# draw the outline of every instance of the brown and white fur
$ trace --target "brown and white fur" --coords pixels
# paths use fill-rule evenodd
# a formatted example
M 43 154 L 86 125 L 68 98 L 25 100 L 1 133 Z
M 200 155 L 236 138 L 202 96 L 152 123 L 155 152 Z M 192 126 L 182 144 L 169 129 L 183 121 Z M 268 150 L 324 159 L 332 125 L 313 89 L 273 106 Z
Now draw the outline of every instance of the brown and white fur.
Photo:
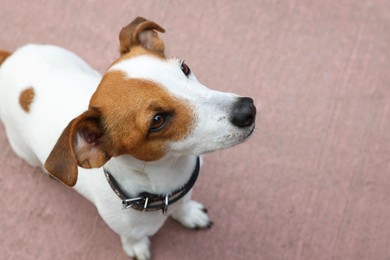
M 168 194 L 184 185 L 191 176 L 197 156 L 209 152 L 233 146 L 244 141 L 254 130 L 256 110 L 251 99 L 228 93 L 211 90 L 199 83 L 188 67 L 180 59 L 164 57 L 164 44 L 156 32 L 164 32 L 163 28 L 152 22 L 139 17 L 120 31 L 120 56 L 109 68 L 103 77 L 73 53 L 58 47 L 46 45 L 27 45 L 12 53 L 0 49 L 0 112 L 0 117 L 4 125 L 11 146 L 16 154 L 34 166 L 40 166 L 65 184 L 71 186 L 94 204 L 105 222 L 120 235 L 124 250 L 129 256 L 144 259 L 150 259 L 149 237 L 156 233 L 169 215 L 188 228 L 205 228 L 210 226 L 208 215 L 201 204 L 190 199 L 190 192 L 178 202 L 170 206 L 166 216 L 159 212 L 143 212 L 132 209 L 122 210 L 121 201 L 110 187 L 103 173 L 103 166 L 108 169 L 126 192 L 135 196 L 141 192 Z

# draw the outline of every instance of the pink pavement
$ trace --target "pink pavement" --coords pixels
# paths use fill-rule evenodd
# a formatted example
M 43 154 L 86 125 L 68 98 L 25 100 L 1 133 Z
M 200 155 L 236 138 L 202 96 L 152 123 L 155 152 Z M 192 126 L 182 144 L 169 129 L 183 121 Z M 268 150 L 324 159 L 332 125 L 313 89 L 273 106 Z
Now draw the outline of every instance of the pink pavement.
M 259 0 L 237 1 L 124 1 L 2 0 L 0 4 L 0 47 L 11 51 L 29 42 L 56 44 L 72 50 L 101 72 L 118 56 L 118 34 L 121 28 L 137 16 L 143 16 L 162 25 L 167 31 L 162 37 L 166 44 L 166 55 L 183 57 L 201 82 L 215 89 L 234 92 L 254 98 L 258 108 L 257 131 L 248 142 L 228 150 L 208 155 L 192 196 L 206 205 L 215 224 L 210 231 L 189 231 L 171 220 L 152 238 L 153 257 L 160 260 L 225 259 L 305 260 L 346 259 L 357 260 L 390 259 L 390 2 L 385 0 L 371 1 L 338 0 L 322 1 L 271 1 Z M 94 259 L 127 259 L 118 238 L 100 218 L 93 205 L 76 193 L 23 162 L 12 151 L 5 136 L 4 127 L 0 127 L 0 259 Z

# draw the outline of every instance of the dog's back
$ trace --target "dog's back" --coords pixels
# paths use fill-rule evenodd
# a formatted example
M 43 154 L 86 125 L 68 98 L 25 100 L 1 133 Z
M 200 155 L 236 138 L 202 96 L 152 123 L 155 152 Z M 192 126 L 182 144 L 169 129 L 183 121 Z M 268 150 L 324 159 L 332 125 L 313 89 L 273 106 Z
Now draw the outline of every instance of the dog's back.
M 0 50 L 0 66 L 11 54 L 11 53 L 5 50 L 1 49 Z
M 58 47 L 47 45 L 34 45 L 30 44 L 19 49 L 12 54 L 5 51 L 0 51 L 0 94 L 0 118 L 4 126 L 12 148 L 18 155 L 34 166 L 42 165 L 59 136 L 68 122 L 87 108 L 90 97 L 99 83 L 101 76 L 82 60 L 71 52 Z

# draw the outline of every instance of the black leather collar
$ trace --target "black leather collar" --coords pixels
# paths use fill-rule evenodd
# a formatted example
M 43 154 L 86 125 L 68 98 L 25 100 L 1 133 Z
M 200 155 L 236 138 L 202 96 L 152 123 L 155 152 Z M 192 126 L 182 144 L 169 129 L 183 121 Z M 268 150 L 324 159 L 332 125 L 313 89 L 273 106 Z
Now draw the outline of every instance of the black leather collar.
M 200 169 L 200 160 L 197 156 L 195 167 L 191 176 L 187 183 L 181 188 L 167 195 L 154 194 L 146 192 L 143 192 L 132 198 L 130 197 L 123 191 L 118 183 L 112 175 L 107 169 L 103 168 L 107 180 L 113 190 L 116 194 L 122 201 L 123 209 L 133 208 L 133 209 L 141 211 L 153 211 L 162 210 L 163 214 L 167 213 L 168 206 L 176 202 L 185 196 L 191 189 L 194 185 L 198 177 Z

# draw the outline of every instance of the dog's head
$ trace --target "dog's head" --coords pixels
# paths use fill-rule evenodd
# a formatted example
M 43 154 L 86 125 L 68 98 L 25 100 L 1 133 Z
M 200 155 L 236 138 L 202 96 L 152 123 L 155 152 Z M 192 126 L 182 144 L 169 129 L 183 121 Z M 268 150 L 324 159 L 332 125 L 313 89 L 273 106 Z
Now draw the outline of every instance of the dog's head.
M 68 186 L 74 186 L 77 180 L 77 166 L 88 168 L 102 167 L 111 157 L 127 154 L 144 161 L 154 161 L 170 155 L 174 156 L 186 154 L 197 155 L 233 146 L 244 141 L 254 130 L 256 110 L 252 99 L 228 93 L 211 90 L 199 83 L 192 71 L 183 60 L 165 57 L 163 41 L 159 38 L 157 32 L 164 32 L 164 29 L 155 23 L 139 17 L 120 31 L 120 47 L 121 57 L 113 63 L 105 74 L 90 101 L 89 109 L 84 113 L 70 122 L 61 135 L 45 164 L 47 170 Z

